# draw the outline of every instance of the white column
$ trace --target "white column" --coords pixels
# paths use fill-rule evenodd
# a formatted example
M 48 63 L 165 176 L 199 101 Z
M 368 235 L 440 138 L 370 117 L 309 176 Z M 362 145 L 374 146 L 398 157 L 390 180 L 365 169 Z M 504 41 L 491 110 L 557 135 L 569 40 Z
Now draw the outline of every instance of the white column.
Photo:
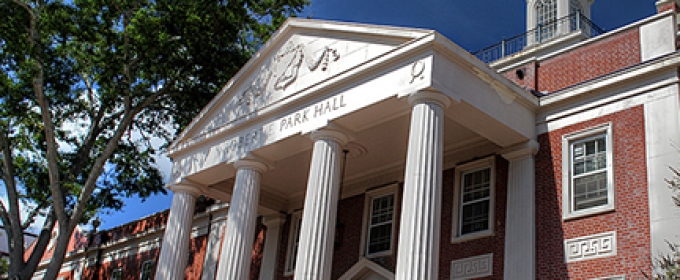
M 443 141 L 444 110 L 450 103 L 449 98 L 437 92 L 423 91 L 412 94 L 409 98 L 412 108 L 411 122 L 406 163 L 405 180 L 396 271 L 396 279 L 406 280 L 417 279 L 438 279 L 438 264 L 440 239 Z
M 260 180 L 261 173 L 265 172 L 267 167 L 264 163 L 250 159 L 242 159 L 233 164 L 237 170 L 236 178 L 229 209 L 227 217 L 227 221 L 216 279 L 232 280 L 249 279 L 249 275 L 251 263 L 251 257 L 255 233 L 258 204 L 259 202 Z
M 310 171 L 306 193 L 300 240 L 294 279 L 298 280 L 307 279 L 330 279 L 331 271 L 335 227 L 339 194 L 339 185 L 341 181 L 341 168 L 343 157 L 342 146 L 347 143 L 348 137 L 339 131 L 327 129 L 313 132 L 310 136 L 314 142 L 313 152 Z
M 282 216 L 268 216 L 263 218 L 263 223 L 266 227 L 266 232 L 262 263 L 260 269 L 260 280 L 271 280 L 275 279 L 276 273 L 277 258 L 280 233 L 280 230 L 285 220 Z
M 210 230 L 207 241 L 206 250 L 201 278 L 203 280 L 215 280 L 216 271 L 218 266 L 218 261 L 220 253 L 221 241 L 226 223 L 227 209 L 225 208 L 213 214 L 213 219 L 211 223 Z
M 195 204 L 195 198 L 201 194 L 200 190 L 196 187 L 183 183 L 167 187 L 174 192 L 173 199 L 167 223 L 160 254 L 155 279 L 162 279 L 175 280 L 184 279 L 187 265 L 187 261 Z
M 505 237 L 504 268 L 504 279 L 535 279 L 536 264 L 535 227 L 535 183 L 534 156 L 538 149 L 538 145 L 534 140 L 501 154 L 509 161 L 509 170 L 507 190 L 507 203 Z

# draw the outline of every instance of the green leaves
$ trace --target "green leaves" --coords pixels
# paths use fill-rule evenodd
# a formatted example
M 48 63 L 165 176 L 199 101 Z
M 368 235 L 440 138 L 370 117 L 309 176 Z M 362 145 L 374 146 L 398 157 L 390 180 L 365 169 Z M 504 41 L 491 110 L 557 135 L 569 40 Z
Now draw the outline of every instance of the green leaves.
M 307 0 L 288 0 L 186 1 L 100 0 L 47 1 L 0 0 L 0 12 L 5 18 L 0 23 L 0 132 L 7 143 L 5 150 L 9 156 L 0 158 L 0 163 L 14 168 L 13 176 L 3 176 L 4 187 L 16 186 L 17 199 L 29 201 L 45 209 L 55 204 L 63 207 L 51 207 L 61 222 L 86 222 L 98 211 L 116 210 L 123 206 L 122 198 L 134 196 L 144 198 L 164 191 L 162 175 L 153 160 L 161 152 L 149 144 L 152 137 L 168 142 L 184 127 L 289 16 L 293 16 L 307 4 Z M 0 217 L 9 222 L 12 211 L 0 207 Z M 56 145 L 57 154 L 47 153 Z M 23 257 L 13 261 L 24 263 Z

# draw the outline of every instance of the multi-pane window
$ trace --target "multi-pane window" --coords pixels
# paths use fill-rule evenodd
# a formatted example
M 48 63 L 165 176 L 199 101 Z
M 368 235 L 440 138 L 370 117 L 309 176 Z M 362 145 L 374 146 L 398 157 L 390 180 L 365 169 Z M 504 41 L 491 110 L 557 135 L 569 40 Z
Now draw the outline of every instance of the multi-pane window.
M 490 229 L 489 228 L 491 197 L 491 172 L 490 167 L 465 173 L 462 176 L 460 202 L 459 236 Z
M 556 18 L 557 20 L 557 4 L 556 0 L 537 0 L 535 8 L 536 10 L 536 16 L 537 38 L 538 42 L 542 42 L 552 38 L 556 35 L 557 27 Z
M 607 180 L 607 152 L 605 135 L 598 136 L 571 144 L 572 156 L 572 167 L 573 189 L 572 208 L 576 211 L 607 204 L 608 193 Z
M 153 277 L 153 273 L 154 261 L 152 260 L 148 260 L 143 263 L 141 269 L 140 280 L 151 280 Z
M 286 266 L 286 274 L 291 274 L 294 272 L 296 263 L 297 254 L 299 247 L 300 236 L 301 232 L 302 214 L 300 213 L 294 213 L 291 218 L 291 227 L 289 243 L 289 247 Z
M 563 210 L 565 218 L 591 214 L 601 211 L 613 209 L 614 205 L 611 140 L 611 130 L 609 124 L 572 135 L 566 135 L 562 143 L 565 147 L 564 153 L 563 174 L 565 186 L 563 196 L 566 200 L 563 203 Z
M 366 255 L 371 255 L 380 253 L 390 251 L 391 247 L 394 211 L 394 193 L 372 198 L 371 201 L 368 230 L 367 244 L 366 249 Z
M 495 178 L 494 174 L 495 156 L 483 159 L 457 166 L 456 169 L 453 204 L 453 213 L 452 242 L 459 242 L 493 235 L 494 230 L 493 223 L 494 219 L 495 191 Z
M 114 280 L 122 280 L 122 268 L 117 268 L 113 270 L 112 269 L 111 278 L 109 279 Z
M 570 0 L 569 9 L 571 29 L 569 30 L 573 31 L 579 29 L 581 25 L 582 26 L 580 22 L 579 22 L 581 19 L 580 15 L 575 15 L 578 13 L 582 13 L 582 8 L 580 0 Z

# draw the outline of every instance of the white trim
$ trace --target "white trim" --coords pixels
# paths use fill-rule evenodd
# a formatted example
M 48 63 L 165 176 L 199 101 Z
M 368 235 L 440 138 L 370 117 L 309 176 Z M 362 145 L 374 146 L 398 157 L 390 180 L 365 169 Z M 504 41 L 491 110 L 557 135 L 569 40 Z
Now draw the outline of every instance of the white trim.
M 624 280 L 626 279 L 626 275 L 613 275 L 615 276 L 610 276 L 598 278 L 593 278 L 588 280 Z
M 293 251 L 296 235 L 300 235 L 302 216 L 303 215 L 302 211 L 297 211 L 291 214 L 289 231 L 285 265 L 284 270 L 284 276 L 290 276 L 294 274 L 295 270 L 295 266 L 291 267 L 291 262 L 294 257 L 298 257 L 294 253 L 293 255 Z
M 372 190 L 365 193 L 364 210 L 362 225 L 361 241 L 360 246 L 360 256 L 364 256 L 370 258 L 391 255 L 393 254 L 395 245 L 395 226 L 397 217 L 396 216 L 399 206 L 398 199 L 397 184 L 394 183 L 389 185 Z M 391 194 L 395 195 L 393 196 L 394 201 L 392 217 L 392 225 L 389 250 L 377 253 L 368 254 L 368 240 L 370 221 L 371 209 L 373 199 L 386 196 Z
M 357 279 L 358 277 L 364 276 L 365 272 L 370 271 L 376 274 L 391 280 L 395 278 L 394 274 L 388 270 L 365 258 L 362 258 L 338 279 L 343 280 Z M 363 277 L 359 279 L 364 279 Z
M 617 235 L 616 231 L 611 231 L 587 236 L 583 236 L 570 239 L 564 241 L 565 261 L 568 263 L 615 256 L 617 255 Z
M 149 274 L 150 278 L 148 279 L 153 279 L 154 275 L 154 271 L 155 261 L 154 259 L 150 259 L 143 262 L 140 268 L 140 274 L 139 279 L 141 280 L 145 279 L 143 278 L 144 274 L 144 269 L 145 265 L 151 263 L 151 270 L 149 271 L 150 275 Z
M 454 188 L 453 206 L 451 243 L 456 243 L 495 235 L 494 234 L 495 206 L 496 183 L 495 174 L 495 156 L 491 156 L 486 158 L 465 164 L 456 167 L 455 175 Z M 462 176 L 466 173 L 482 170 L 488 168 L 490 171 L 489 218 L 488 223 L 488 229 L 481 231 L 460 235 L 460 221 L 462 213 L 461 208 L 461 184 Z
M 458 259 L 451 262 L 451 266 L 450 279 L 474 279 L 492 275 L 493 273 L 493 252 L 488 254 L 480 255 L 462 259 Z
M 565 220 L 607 212 L 615 209 L 615 190 L 613 160 L 614 149 L 613 140 L 612 124 L 608 122 L 587 129 L 564 135 L 562 138 L 562 209 L 563 219 Z M 573 181 L 571 177 L 572 162 L 571 157 L 571 145 L 576 142 L 582 141 L 600 135 L 605 135 L 607 166 L 606 164 L 607 174 L 607 204 L 577 211 L 573 210 L 572 206 L 573 202 L 572 195 L 572 189 Z
M 109 275 L 108 279 L 113 280 L 117 280 L 116 279 L 114 279 L 114 274 L 118 273 L 119 271 L 120 275 L 120 278 L 118 280 L 122 280 L 124 279 L 123 274 L 123 268 L 121 267 L 116 268 L 112 269 L 110 274 Z

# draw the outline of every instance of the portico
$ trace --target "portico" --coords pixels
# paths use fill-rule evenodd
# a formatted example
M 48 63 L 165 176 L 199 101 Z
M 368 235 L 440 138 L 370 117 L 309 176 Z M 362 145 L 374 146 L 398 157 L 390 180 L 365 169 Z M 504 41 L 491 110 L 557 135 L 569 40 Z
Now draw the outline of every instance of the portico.
M 534 126 L 537 99 L 435 31 L 428 30 L 291 19 L 261 49 L 224 88 L 170 147 L 169 154 L 174 160 L 172 176 L 167 187 L 175 193 L 157 272 L 157 279 L 181 279 L 186 253 L 194 199 L 202 194 L 231 204 L 215 279 L 249 279 L 250 259 L 257 216 L 276 217 L 302 209 L 303 213 L 294 274 L 295 279 L 330 279 L 333 268 L 333 244 L 338 210 L 338 201 L 393 182 L 403 185 L 399 234 L 396 238 L 396 279 L 436 279 L 438 274 L 439 244 L 451 240 L 440 240 L 441 226 L 442 170 L 489 155 L 501 155 L 509 161 L 507 224 L 505 250 L 507 279 L 532 279 L 535 257 L 533 235 L 533 154 L 536 150 Z M 271 247 L 287 248 L 267 232 L 268 255 L 278 253 Z M 271 277 L 276 261 L 268 261 L 266 276 Z M 281 235 L 277 223 L 269 223 L 274 231 Z

